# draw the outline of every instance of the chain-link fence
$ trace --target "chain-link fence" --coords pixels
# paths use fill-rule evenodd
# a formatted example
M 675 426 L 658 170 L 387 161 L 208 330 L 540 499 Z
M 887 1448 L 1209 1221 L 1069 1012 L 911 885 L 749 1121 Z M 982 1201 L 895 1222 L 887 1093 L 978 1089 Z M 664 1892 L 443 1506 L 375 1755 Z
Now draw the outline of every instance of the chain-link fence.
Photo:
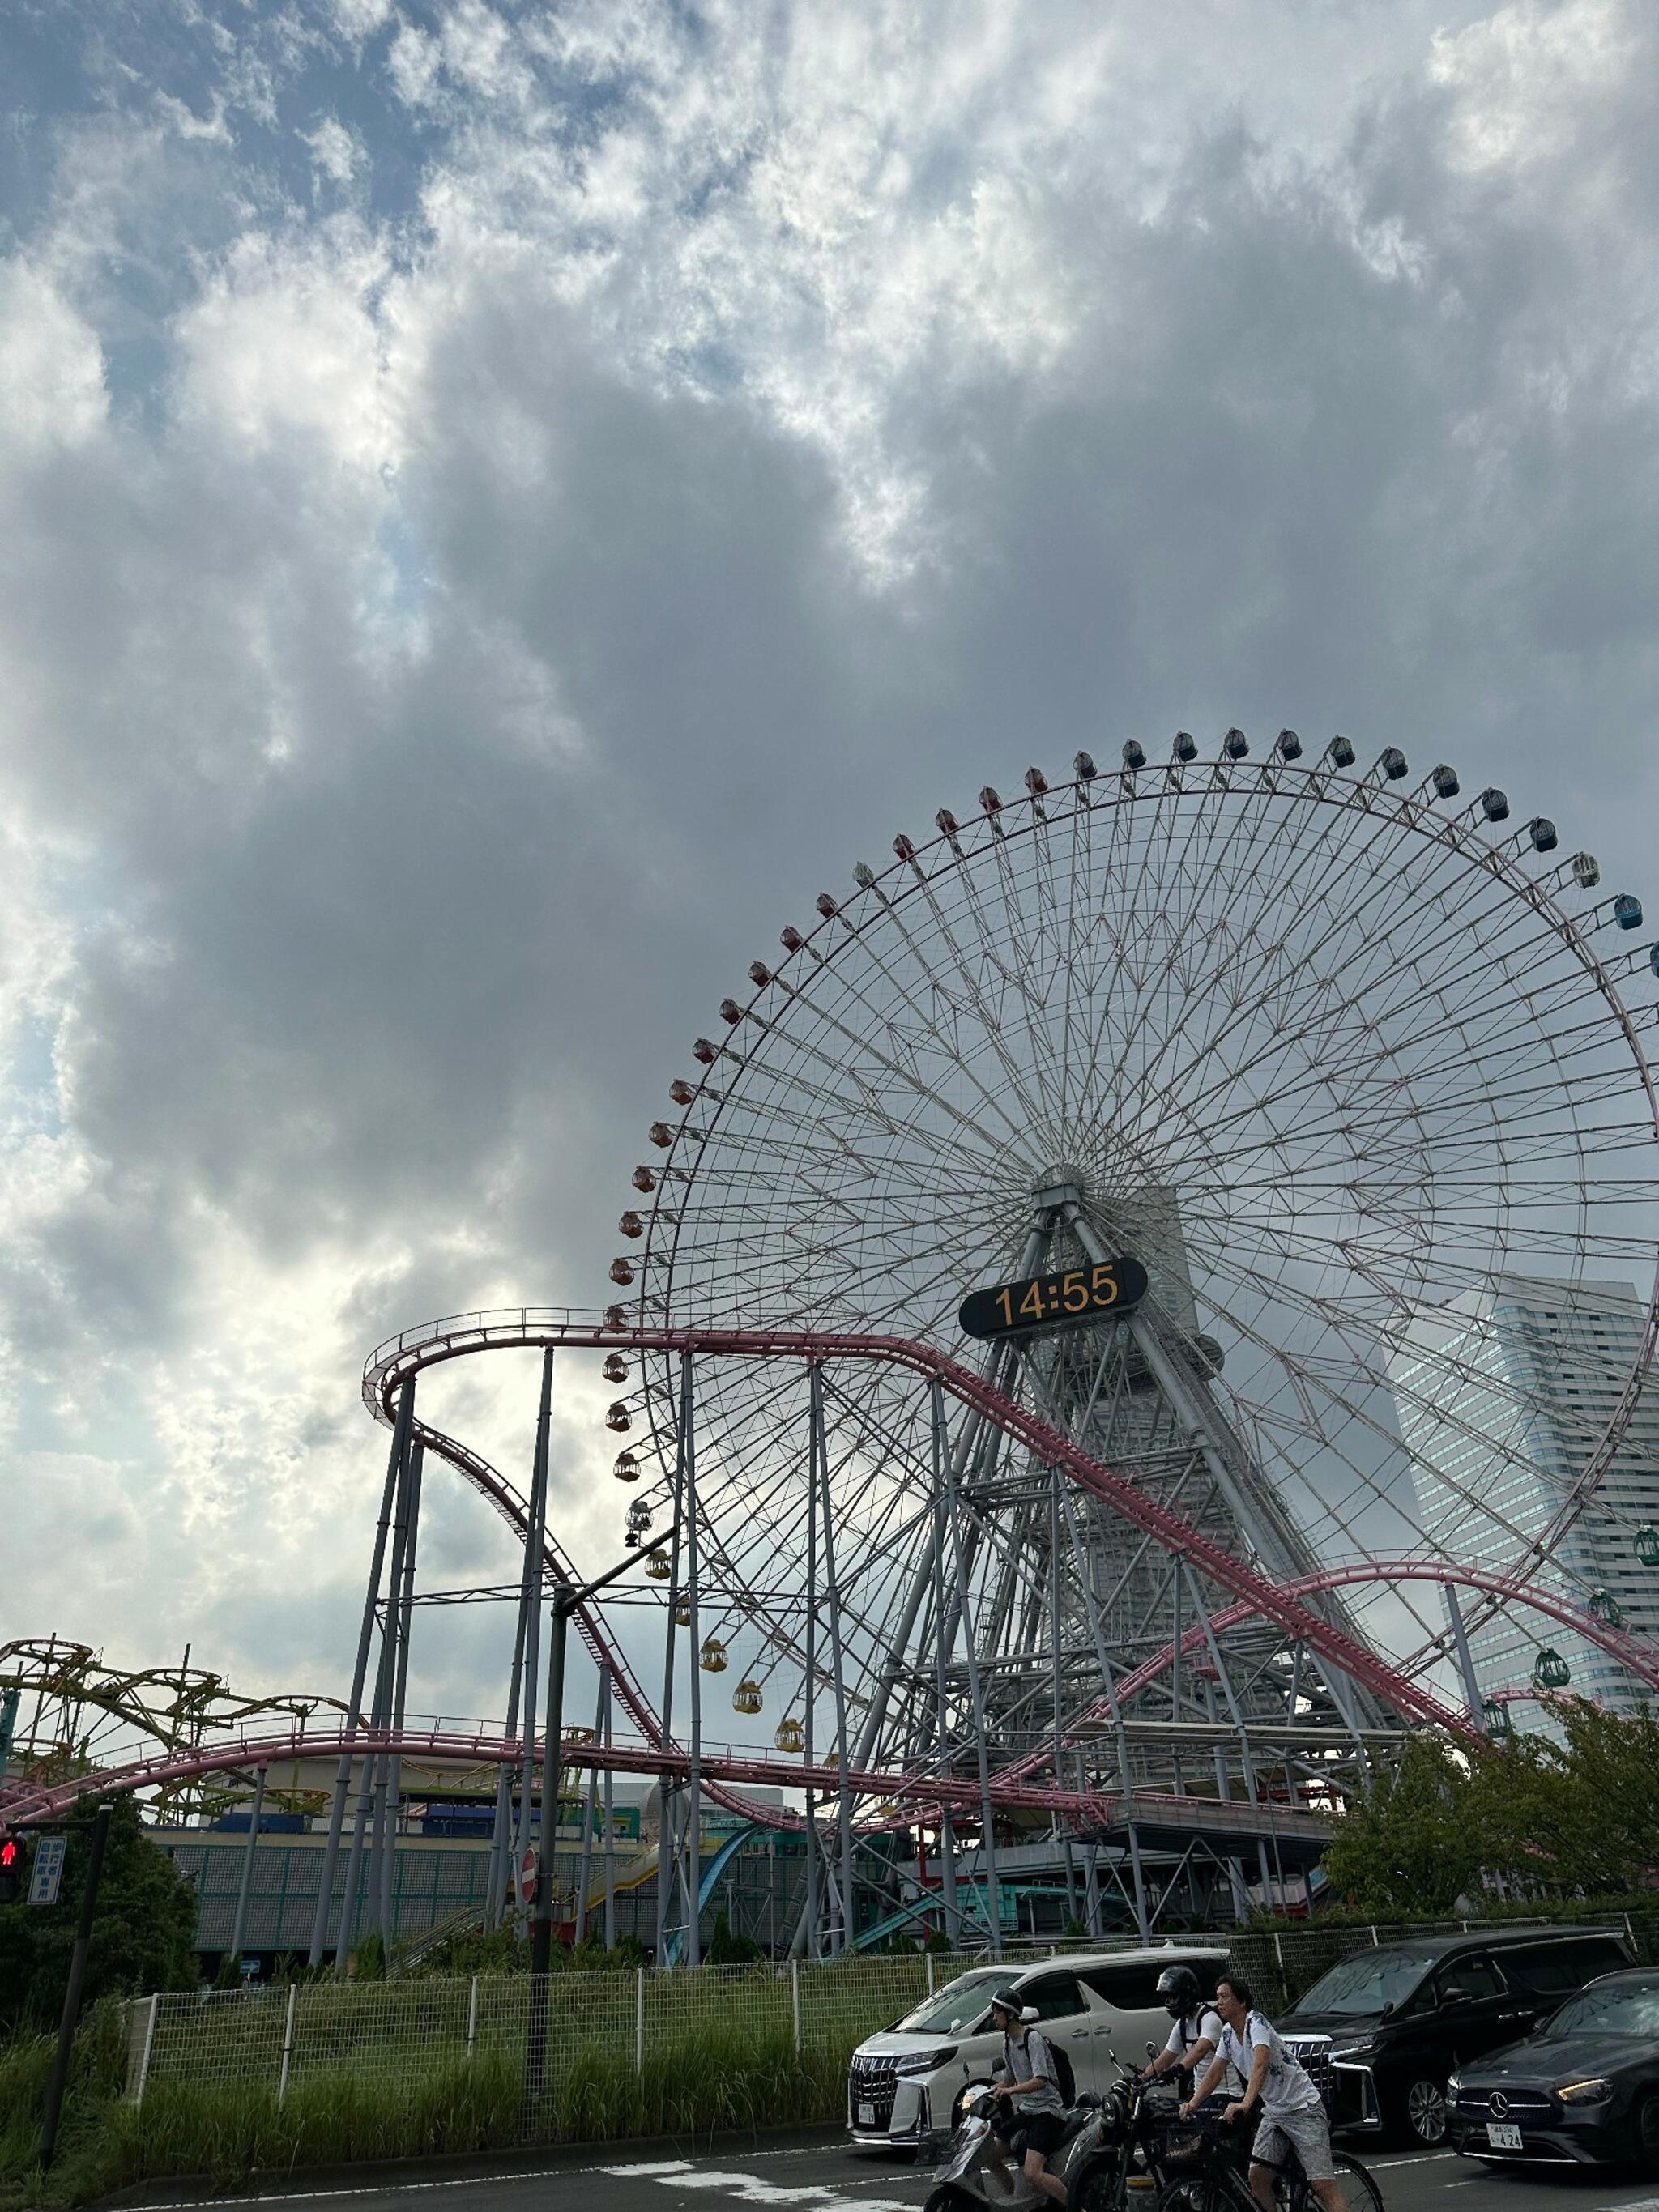
M 603 2141 L 710 2129 L 836 2121 L 844 2113 L 848 2060 L 863 2038 L 897 2021 L 961 1972 L 985 1967 L 986 1957 L 908 1954 L 672 1972 L 557 1972 L 546 1979 L 544 2008 L 526 1974 L 333 1983 L 150 1996 L 129 2008 L 126 2097 L 142 2152 L 136 2170 L 175 2170 L 205 2133 L 218 2160 L 246 2165 L 562 2141 Z M 1415 1927 L 1303 1925 L 1176 1938 L 1176 1951 L 1226 1951 L 1269 2014 L 1286 2012 L 1330 1964 L 1360 1949 L 1467 1929 L 1516 1930 L 1523 1922 Z M 1640 1962 L 1659 1962 L 1659 1912 L 1574 1923 L 1616 1928 Z M 1006 1967 L 1105 1947 L 1078 1943 L 1006 1951 Z

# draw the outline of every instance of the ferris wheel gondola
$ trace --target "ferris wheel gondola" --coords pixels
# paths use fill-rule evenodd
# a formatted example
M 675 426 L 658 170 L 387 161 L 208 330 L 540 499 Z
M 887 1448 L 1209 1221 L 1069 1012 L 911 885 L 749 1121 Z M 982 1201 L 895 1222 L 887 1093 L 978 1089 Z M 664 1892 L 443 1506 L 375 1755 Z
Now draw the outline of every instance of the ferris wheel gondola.
M 1334 1627 L 1413 1674 L 1455 1680 L 1458 1634 L 1427 1583 L 1383 1571 L 1391 1557 L 1440 1565 L 1453 1591 L 1477 1526 L 1488 1574 L 1467 1626 L 1536 1641 L 1523 1590 L 1536 1575 L 1606 1629 L 1569 1532 L 1617 1516 L 1597 1495 L 1644 1383 L 1654 1343 L 1655 1095 L 1628 990 L 1650 975 L 1640 900 L 1604 891 L 1593 855 L 1559 856 L 1556 825 L 1437 763 L 1417 780 L 1395 745 L 1364 765 L 1340 736 L 1311 756 L 1289 729 L 1259 754 L 1235 727 L 1207 761 L 1186 732 L 1158 762 L 1135 739 L 1108 772 L 1081 751 L 1063 785 L 1033 767 L 1014 798 L 986 785 L 973 815 L 940 808 L 930 840 L 898 836 L 883 868 L 861 863 L 727 1000 L 668 1088 L 678 1120 L 654 1121 L 612 1276 L 641 1324 L 865 1330 L 963 1352 L 957 1315 L 968 1291 L 1139 1261 L 1151 1287 L 1134 1315 L 1065 1316 L 984 1352 L 986 1377 L 1209 1535 L 1313 1598 Z M 1000 1760 L 1098 1761 L 1097 1717 L 1119 1678 L 1158 1682 L 1144 1711 L 1196 1729 L 1275 1713 L 1362 1737 L 1398 1717 L 1260 1621 L 1224 1629 L 1205 1578 L 959 1413 L 940 1434 L 938 1409 L 897 1370 L 847 1381 L 817 1376 L 826 1524 L 834 1528 L 849 1758 L 912 1767 L 960 1759 L 980 1729 Z M 752 1631 L 787 1708 L 830 1695 L 820 1658 L 809 1662 L 805 1379 L 791 1369 L 732 1364 L 698 1391 L 699 1607 L 712 1635 Z M 1498 1358 L 1494 1288 L 1524 1275 L 1576 1297 L 1622 1277 L 1640 1321 L 1610 1413 L 1553 1408 L 1571 1463 L 1537 1444 L 1541 1382 Z M 665 1498 L 675 1483 L 682 1374 L 668 1356 L 647 1358 L 629 1399 Z M 1180 1752 L 1135 1747 L 1136 1775 L 1179 1782 Z

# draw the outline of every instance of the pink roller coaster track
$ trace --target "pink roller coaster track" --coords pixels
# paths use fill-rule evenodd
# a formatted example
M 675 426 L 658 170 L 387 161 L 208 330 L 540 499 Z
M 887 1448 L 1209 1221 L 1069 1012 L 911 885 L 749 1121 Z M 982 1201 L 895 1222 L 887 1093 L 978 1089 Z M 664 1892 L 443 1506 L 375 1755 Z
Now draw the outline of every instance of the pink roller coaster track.
M 940 1385 L 953 1399 L 1115 1510 L 1172 1554 L 1185 1556 L 1235 1600 L 1212 1623 L 1216 1630 L 1253 1618 L 1269 1620 L 1407 1718 L 1467 1737 L 1478 1733 L 1472 1720 L 1330 1623 L 1306 1601 L 1323 1589 L 1377 1579 L 1449 1582 L 1521 1600 L 1572 1627 L 1659 1688 L 1659 1655 L 1541 1590 L 1435 1563 L 1412 1560 L 1340 1567 L 1299 1583 L 1279 1586 L 1108 1468 L 1016 1402 L 934 1347 L 883 1335 L 750 1329 L 608 1328 L 588 1316 L 522 1309 L 451 1317 L 386 1342 L 365 1367 L 363 1395 L 378 1419 L 389 1422 L 397 1392 L 422 1370 L 486 1350 L 556 1347 L 692 1353 L 704 1358 L 884 1363 Z M 487 1765 L 517 1759 L 521 1747 L 496 1735 L 356 1729 L 337 1733 L 234 1739 L 11 1795 L 5 1811 L 14 1826 L 50 1820 L 85 1793 L 129 1790 L 303 1754 L 307 1759 L 383 1749 Z M 684 1771 L 689 1754 L 669 1738 L 594 1607 L 579 1615 L 581 1633 L 593 1656 L 607 1663 L 643 1745 L 568 1745 L 565 1762 L 674 1776 Z M 704 1750 L 700 1766 L 713 1794 L 745 1811 L 742 1789 L 763 1784 L 833 1791 L 837 1774 L 765 1754 Z M 1117 1800 L 1034 1784 L 1024 1778 L 1045 1762 L 1037 1756 L 1004 1769 L 991 1784 L 995 1807 L 1109 1818 Z M 416 1437 L 474 1484 L 522 1538 L 528 1510 L 514 1487 L 466 1446 L 417 1421 Z M 977 1785 L 969 1780 L 872 1771 L 849 1772 L 848 1784 L 857 1795 L 929 1805 L 977 1802 Z M 1119 1705 L 1174 1663 L 1168 1648 L 1116 1686 Z M 1216 1817 L 1214 1801 L 1150 1800 L 1165 1816 Z M 550 1539 L 554 1572 L 576 1584 L 581 1577 L 566 1554 Z M 1203 1640 L 1197 1629 L 1183 1640 L 1183 1650 Z

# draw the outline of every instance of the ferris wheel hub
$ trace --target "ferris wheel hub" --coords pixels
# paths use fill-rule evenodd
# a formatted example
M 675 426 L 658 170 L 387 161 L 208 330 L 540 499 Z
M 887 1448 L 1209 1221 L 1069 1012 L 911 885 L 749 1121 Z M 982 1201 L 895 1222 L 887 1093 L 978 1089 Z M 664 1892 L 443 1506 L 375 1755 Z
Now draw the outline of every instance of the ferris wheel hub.
M 1063 1161 L 1040 1171 L 1032 1177 L 1030 1188 L 1034 1212 L 1040 1216 L 1052 1214 L 1069 1206 L 1083 1207 L 1089 1190 L 1085 1170 L 1075 1162 Z

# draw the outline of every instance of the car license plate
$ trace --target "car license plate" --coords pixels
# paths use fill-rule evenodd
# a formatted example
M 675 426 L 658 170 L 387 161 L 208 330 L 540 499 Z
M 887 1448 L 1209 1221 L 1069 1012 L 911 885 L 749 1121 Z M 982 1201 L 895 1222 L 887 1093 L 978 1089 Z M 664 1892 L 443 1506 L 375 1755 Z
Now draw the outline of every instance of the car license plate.
M 858 2107 L 858 2120 L 860 2124 L 865 2126 L 873 2126 L 875 2123 L 875 2108 L 872 2103 L 860 2103 Z
M 1489 2122 L 1486 2127 L 1490 2147 L 1497 2149 L 1519 2152 L 1522 2148 L 1522 2140 L 1520 2128 L 1517 2124 Z

